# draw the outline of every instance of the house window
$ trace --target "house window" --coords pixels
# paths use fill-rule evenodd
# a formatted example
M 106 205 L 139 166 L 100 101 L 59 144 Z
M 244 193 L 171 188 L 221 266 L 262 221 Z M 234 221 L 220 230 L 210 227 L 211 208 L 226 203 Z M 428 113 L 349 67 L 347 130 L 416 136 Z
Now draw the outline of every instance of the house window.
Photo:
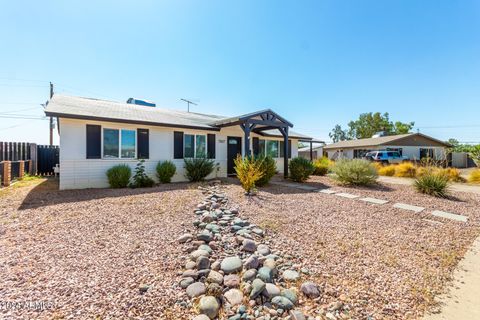
M 121 158 L 135 158 L 136 154 L 135 150 L 136 132 L 137 131 L 131 130 L 126 130 L 122 129 L 121 132 Z
M 278 152 L 279 150 L 278 141 L 271 140 L 267 140 L 266 143 L 266 154 L 267 156 L 271 156 L 273 158 L 278 158 Z
M 259 154 L 261 155 L 265 155 L 266 141 L 267 140 L 259 139 Z
M 120 158 L 136 158 L 136 130 L 115 129 L 111 129 L 103 128 L 103 158 L 111 159 Z
M 206 157 L 207 153 L 206 140 L 206 135 L 200 135 L 184 134 L 184 158 L 197 158 Z

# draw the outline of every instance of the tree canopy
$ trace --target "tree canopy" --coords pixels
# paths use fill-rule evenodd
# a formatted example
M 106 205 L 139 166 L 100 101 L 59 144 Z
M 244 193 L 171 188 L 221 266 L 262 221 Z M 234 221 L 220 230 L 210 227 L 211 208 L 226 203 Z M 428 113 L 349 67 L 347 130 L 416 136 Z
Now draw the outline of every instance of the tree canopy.
M 389 135 L 402 134 L 408 133 L 414 127 L 414 122 L 405 123 L 398 121 L 394 122 L 389 119 L 389 114 L 377 112 L 374 113 L 371 112 L 367 113 L 362 113 L 357 120 L 351 121 L 348 124 L 348 129 L 344 130 L 337 124 L 332 130 L 329 135 L 331 139 L 335 142 L 346 140 L 368 138 L 372 137 L 376 133 L 382 131 Z

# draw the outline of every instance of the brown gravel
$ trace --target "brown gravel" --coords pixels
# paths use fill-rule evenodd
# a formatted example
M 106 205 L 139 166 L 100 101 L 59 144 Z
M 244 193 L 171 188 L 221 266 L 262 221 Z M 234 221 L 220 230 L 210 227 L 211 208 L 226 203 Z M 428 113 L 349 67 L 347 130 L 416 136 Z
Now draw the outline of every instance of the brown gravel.
M 147 189 L 56 191 L 50 180 L 37 186 L 20 188 L 9 194 L 0 194 L 0 299 L 4 302 L 43 301 L 54 304 L 41 312 L 30 309 L 0 310 L 0 318 L 46 319 L 59 318 L 83 319 L 97 317 L 103 319 L 191 319 L 191 310 L 181 309 L 176 302 L 180 290 L 174 288 L 179 268 L 183 265 L 182 250 L 173 240 L 190 228 L 194 217 L 191 212 L 202 197 L 195 185 L 175 184 Z M 242 216 L 263 227 L 272 235 L 272 246 L 293 254 L 296 261 L 310 270 L 310 279 L 322 285 L 324 294 L 319 304 L 303 306 L 311 316 L 335 302 L 342 301 L 349 306 L 352 319 L 405 319 L 420 317 L 426 308 L 434 303 L 434 296 L 444 289 L 453 269 L 480 231 L 479 195 L 455 194 L 456 200 L 437 199 L 417 194 L 407 186 L 381 185 L 373 189 L 335 187 L 345 191 L 392 201 L 399 201 L 469 215 L 469 222 L 465 224 L 430 217 L 428 212 L 416 214 L 395 209 L 388 205 L 380 206 L 329 195 L 276 186 L 265 187 L 256 197 L 247 198 L 236 183 L 226 185 L 225 190 L 232 203 L 239 205 Z M 308 184 L 319 186 L 332 186 L 331 179 L 314 177 Z M 142 283 L 150 286 L 146 293 L 140 293 L 139 287 Z M 443 222 L 439 224 L 423 220 L 425 218 Z
M 24 319 L 39 318 L 45 319 L 60 318 L 83 319 L 87 318 L 112 319 L 177 319 L 178 307 L 174 304 L 178 293 L 172 287 L 176 280 L 176 273 L 180 262 L 178 245 L 173 242 L 186 228 L 181 225 L 190 226 L 194 218 L 191 211 L 202 196 L 194 185 L 175 184 L 147 189 L 57 191 L 51 180 L 34 187 L 18 188 L 0 198 L 0 296 L 3 303 L 31 301 L 43 301 L 48 309 L 40 312 L 26 308 L 15 310 L 0 309 L 0 318 Z M 143 295 L 138 288 L 144 283 L 151 288 Z
M 410 186 L 380 185 L 373 188 L 352 188 L 336 186 L 328 177 L 313 177 L 307 184 L 319 187 L 334 187 L 341 191 L 392 201 L 382 206 L 320 193 L 314 193 L 281 186 L 270 186 L 261 190 L 256 198 L 247 199 L 238 185 L 228 186 L 226 193 L 233 203 L 238 203 L 241 214 L 273 233 L 276 246 L 281 247 L 284 252 L 296 252 L 296 261 L 310 269 L 311 279 L 323 285 L 325 293 L 320 304 L 310 306 L 312 315 L 328 309 L 329 305 L 342 300 L 351 307 L 350 314 L 354 319 L 412 319 L 422 316 L 426 310 L 435 310 L 435 296 L 446 288 L 455 267 L 469 246 L 480 233 L 480 196 L 460 192 L 452 195 L 454 199 L 439 199 L 418 194 Z M 429 213 L 433 208 L 467 215 L 470 219 L 466 224 L 432 217 Z M 419 214 L 412 213 L 391 207 L 394 201 L 427 207 L 426 211 Z M 436 223 L 424 219 L 442 222 Z

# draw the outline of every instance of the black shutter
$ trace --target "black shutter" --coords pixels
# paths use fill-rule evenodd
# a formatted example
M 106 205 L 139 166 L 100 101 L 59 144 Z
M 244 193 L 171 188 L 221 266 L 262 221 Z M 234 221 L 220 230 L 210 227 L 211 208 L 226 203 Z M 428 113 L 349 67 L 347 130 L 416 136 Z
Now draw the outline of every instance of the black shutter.
M 182 159 L 183 157 L 183 132 L 174 131 L 174 159 Z
M 215 148 L 216 142 L 216 135 L 214 134 L 207 134 L 207 146 L 208 158 L 211 159 L 215 159 L 216 157 L 216 152 Z
M 284 157 L 284 142 L 282 139 L 279 144 L 279 157 L 282 158 Z
M 253 137 L 252 140 L 252 144 L 253 154 L 254 156 L 258 156 L 259 154 L 259 138 L 257 137 Z
M 137 145 L 138 159 L 149 159 L 149 129 L 137 129 Z
M 89 159 L 100 159 L 101 157 L 101 126 L 99 125 L 88 125 L 87 123 L 86 128 L 86 158 Z
M 288 158 L 291 158 L 292 156 L 292 144 L 291 140 L 288 140 Z

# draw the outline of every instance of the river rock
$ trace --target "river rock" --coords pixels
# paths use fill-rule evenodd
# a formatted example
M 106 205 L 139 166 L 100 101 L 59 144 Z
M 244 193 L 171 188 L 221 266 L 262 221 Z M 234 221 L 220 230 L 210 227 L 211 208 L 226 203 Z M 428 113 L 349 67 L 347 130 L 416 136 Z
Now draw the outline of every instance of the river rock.
M 224 296 L 230 304 L 234 306 L 236 305 L 240 305 L 243 301 L 243 294 L 240 290 L 236 289 L 231 289 L 226 292 L 225 292 Z
M 272 282 L 273 275 L 272 271 L 273 270 L 268 267 L 261 267 L 258 271 L 257 277 L 263 281 L 268 283 Z
M 198 307 L 199 312 L 207 316 L 211 319 L 213 319 L 217 316 L 220 306 L 217 299 L 215 297 L 211 296 L 205 296 L 200 299 Z
M 210 283 L 216 283 L 220 285 L 223 284 L 223 275 L 218 272 L 214 270 L 211 270 L 209 273 L 207 278 L 206 281 Z
M 203 256 L 201 256 L 197 258 L 196 263 L 197 269 L 200 270 L 209 269 L 210 265 L 210 261 L 207 257 Z
M 226 287 L 233 288 L 239 287 L 240 283 L 240 279 L 238 275 L 234 274 L 229 274 L 224 277 L 224 284 Z
M 321 293 L 318 287 L 315 283 L 311 282 L 305 282 L 301 285 L 300 289 L 303 294 L 307 297 L 313 299 L 319 297 Z
M 251 252 L 251 253 L 255 252 L 257 247 L 254 241 L 249 239 L 244 239 L 242 245 L 241 249 L 242 251 Z
M 192 240 L 193 239 L 193 235 L 189 233 L 185 233 L 176 240 L 180 243 L 184 243 Z
M 233 257 L 227 257 L 222 260 L 220 268 L 223 271 L 227 274 L 234 273 L 240 271 L 242 268 L 242 262 L 240 258 L 236 256 L 231 256 Z
M 266 256 L 270 254 L 270 250 L 268 246 L 264 244 L 260 244 L 257 248 L 258 253 L 264 256 Z
M 247 258 L 244 264 L 245 269 L 257 269 L 259 265 L 259 260 L 257 256 L 255 255 L 251 255 L 251 256 Z
M 294 281 L 298 280 L 300 276 L 298 272 L 293 270 L 285 270 L 282 275 L 285 280 L 288 281 Z
M 206 288 L 204 284 L 201 282 L 196 282 L 194 283 L 189 285 L 186 290 L 187 295 L 191 298 L 193 298 L 202 295 L 206 292 Z
M 255 279 L 252 283 L 252 289 L 250 293 L 250 299 L 254 299 L 259 295 L 262 293 L 265 288 L 266 284 L 260 279 Z
M 245 272 L 242 277 L 242 280 L 245 281 L 251 281 L 255 278 L 257 274 L 257 270 L 255 269 L 250 269 L 246 271 Z
M 271 299 L 275 297 L 280 295 L 280 289 L 275 285 L 271 283 L 266 283 L 265 288 L 262 293 L 263 295 L 269 299 Z
M 181 279 L 180 284 L 179 282 L 180 287 L 184 289 L 188 287 L 190 285 L 196 281 L 191 277 L 189 277 Z
M 281 309 L 288 310 L 293 309 L 294 307 L 294 305 L 292 301 L 291 301 L 287 298 L 283 296 L 275 296 L 271 301 L 273 305 Z

